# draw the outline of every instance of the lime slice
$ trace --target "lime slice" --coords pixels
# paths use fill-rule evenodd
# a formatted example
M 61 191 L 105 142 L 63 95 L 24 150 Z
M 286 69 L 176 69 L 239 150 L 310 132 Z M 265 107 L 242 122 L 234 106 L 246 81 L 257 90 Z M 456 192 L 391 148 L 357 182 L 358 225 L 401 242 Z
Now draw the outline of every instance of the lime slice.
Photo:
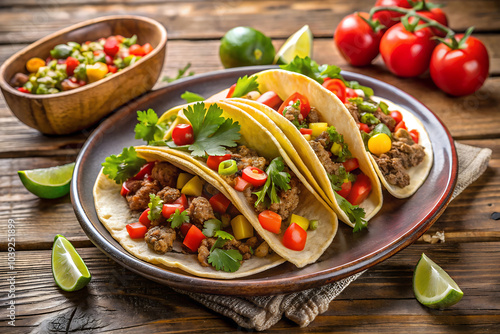
M 56 235 L 54 241 L 52 252 L 52 271 L 55 282 L 59 287 L 65 291 L 75 291 L 81 289 L 88 284 L 91 278 L 91 274 L 83 261 L 71 243 L 62 235 Z
M 415 269 L 413 279 L 413 288 L 415 296 L 420 303 L 431 308 L 442 309 L 453 305 L 460 301 L 463 296 L 463 293 L 459 287 L 451 277 L 440 267 L 424 254 L 423 253 Z
M 72 175 L 75 163 L 71 163 L 65 165 L 47 168 L 22 171 L 18 171 L 18 174 L 24 186 L 32 193 L 41 198 L 51 199 L 61 197 L 65 195 L 69 192 Z
M 276 55 L 273 64 L 288 64 L 297 56 L 304 58 L 307 56 L 312 58 L 312 53 L 313 37 L 312 33 L 308 25 L 306 25 L 289 37 L 282 46 Z

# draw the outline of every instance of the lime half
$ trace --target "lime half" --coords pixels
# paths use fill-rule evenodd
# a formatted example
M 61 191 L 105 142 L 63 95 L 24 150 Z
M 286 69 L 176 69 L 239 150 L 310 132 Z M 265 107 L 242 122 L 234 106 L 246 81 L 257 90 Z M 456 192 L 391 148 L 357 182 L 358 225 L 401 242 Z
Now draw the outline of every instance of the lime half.
M 75 163 L 71 163 L 65 165 L 47 168 L 22 171 L 18 171 L 18 174 L 24 186 L 32 193 L 41 198 L 51 199 L 61 197 L 65 195 L 69 192 L 72 175 Z
M 464 294 L 454 280 L 440 267 L 424 254 L 423 253 L 415 269 L 413 279 L 413 288 L 415 296 L 420 303 L 431 308 L 442 309 L 453 305 L 460 301 Z
M 222 38 L 219 50 L 219 54 L 221 62 L 225 68 L 256 65 L 268 65 L 272 63 L 275 56 L 275 50 L 270 38 L 266 36 L 261 32 L 250 27 L 237 27 L 228 31 Z
M 91 274 L 83 261 L 71 243 L 62 235 L 56 235 L 54 241 L 52 252 L 52 271 L 55 282 L 59 287 L 65 291 L 75 291 L 81 289 L 88 284 L 91 278 Z
M 289 37 L 282 46 L 276 55 L 273 64 L 287 64 L 291 62 L 296 56 L 303 58 L 312 56 L 313 35 L 308 25 L 306 25 Z

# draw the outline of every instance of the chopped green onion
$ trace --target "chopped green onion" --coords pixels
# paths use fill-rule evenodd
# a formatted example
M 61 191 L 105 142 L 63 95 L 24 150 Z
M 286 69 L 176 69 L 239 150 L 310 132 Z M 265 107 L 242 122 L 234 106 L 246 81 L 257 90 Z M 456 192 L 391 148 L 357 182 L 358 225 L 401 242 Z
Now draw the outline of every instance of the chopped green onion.
M 235 174 L 238 170 L 237 164 L 235 160 L 231 159 L 223 161 L 219 164 L 218 170 L 218 173 L 221 175 L 231 175 Z

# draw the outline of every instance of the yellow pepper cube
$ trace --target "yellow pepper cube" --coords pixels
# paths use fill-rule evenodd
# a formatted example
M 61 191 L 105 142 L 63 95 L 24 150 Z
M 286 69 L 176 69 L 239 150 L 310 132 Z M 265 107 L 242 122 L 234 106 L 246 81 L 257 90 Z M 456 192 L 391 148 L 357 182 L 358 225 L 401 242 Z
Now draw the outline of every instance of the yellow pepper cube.
M 193 175 L 192 175 L 188 173 L 180 173 L 178 177 L 176 187 L 177 189 L 181 189 L 185 186 L 187 182 L 193 178 Z
M 311 139 L 311 135 L 309 134 L 304 134 L 303 136 L 306 141 L 310 141 Z
M 339 154 L 342 150 L 342 145 L 338 143 L 333 143 L 331 148 L 330 150 L 332 154 L 333 152 L 333 154 L 338 156 Z
M 182 187 L 181 192 L 182 193 L 189 196 L 201 196 L 203 187 L 203 182 L 198 176 L 194 176 Z
M 231 225 L 235 238 L 238 240 L 249 238 L 253 236 L 254 235 L 253 228 L 253 227 L 246 218 L 242 215 L 237 216 L 231 220 Z
M 308 230 L 310 222 L 309 221 L 307 218 L 294 214 L 292 214 L 290 221 L 290 225 L 294 223 L 298 224 L 301 227 L 306 231 Z
M 383 133 L 379 133 L 370 138 L 368 142 L 368 148 L 370 152 L 376 155 L 380 155 L 387 152 L 391 149 L 392 145 L 391 139 L 390 138 L 387 134 Z
M 95 82 L 105 77 L 105 76 L 108 72 L 108 68 L 106 64 L 100 62 L 96 62 L 95 64 L 86 66 L 86 72 L 89 83 Z
M 327 130 L 328 126 L 328 124 L 324 122 L 321 122 L 317 123 L 311 123 L 310 122 L 309 127 L 312 131 L 312 135 L 310 135 L 314 138 L 318 137 L 321 133 Z

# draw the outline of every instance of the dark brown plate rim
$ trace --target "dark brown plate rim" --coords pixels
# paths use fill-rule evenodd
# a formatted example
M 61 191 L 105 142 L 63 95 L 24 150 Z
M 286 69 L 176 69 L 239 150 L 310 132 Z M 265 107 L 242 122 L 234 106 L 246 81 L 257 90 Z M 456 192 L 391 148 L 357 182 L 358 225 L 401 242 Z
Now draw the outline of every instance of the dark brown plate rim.
M 391 211 L 377 215 L 371 223 L 378 221 L 365 232 L 353 236 L 349 234 L 347 226 L 341 223 L 337 235 L 332 244 L 332 250 L 327 252 L 317 263 L 299 269 L 288 263 L 247 278 L 228 280 L 221 280 L 196 277 L 180 271 L 162 268 L 138 259 L 124 250 L 108 233 L 97 218 L 92 196 L 93 182 L 100 168 L 93 165 L 96 161 L 103 161 L 106 155 L 119 153 L 123 147 L 141 142 L 133 142 L 133 130 L 125 135 L 127 143 L 122 140 L 118 142 L 123 126 L 134 127 L 136 110 L 143 110 L 161 99 L 169 98 L 171 107 L 180 103 L 180 94 L 194 86 L 207 92 L 215 93 L 222 87 L 228 87 L 240 77 L 273 67 L 257 66 L 218 71 L 180 80 L 165 87 L 148 93 L 123 106 L 101 124 L 86 141 L 77 158 L 71 186 L 71 198 L 76 215 L 82 228 L 92 242 L 102 251 L 116 262 L 134 272 L 147 278 L 172 287 L 197 292 L 230 295 L 265 295 L 299 291 L 336 281 L 366 269 L 388 258 L 414 242 L 434 223 L 447 207 L 456 184 L 458 163 L 455 146 L 450 133 L 438 117 L 415 98 L 393 86 L 363 75 L 345 71 L 341 73 L 349 80 L 355 80 L 374 89 L 377 96 L 386 98 L 409 109 L 421 120 L 428 130 L 434 150 L 434 165 L 422 188 L 433 187 L 433 183 L 439 181 L 439 188 L 430 188 L 436 197 L 424 208 L 424 212 L 415 212 L 420 218 L 406 222 L 412 227 L 404 229 L 389 242 L 372 247 L 371 251 L 363 253 L 351 260 L 331 266 L 330 261 L 340 254 L 336 252 L 336 247 L 349 239 L 354 250 L 363 251 L 364 247 L 359 245 L 365 240 L 373 243 L 374 233 L 383 233 L 378 227 L 384 228 L 391 227 L 387 221 L 397 217 L 398 211 L 407 208 L 412 209 L 412 198 L 419 198 L 418 192 L 407 200 L 397 200 L 384 191 L 384 207 L 388 206 Z M 107 145 L 114 147 L 114 151 L 105 153 L 101 148 Z M 156 110 L 161 113 L 166 110 Z

